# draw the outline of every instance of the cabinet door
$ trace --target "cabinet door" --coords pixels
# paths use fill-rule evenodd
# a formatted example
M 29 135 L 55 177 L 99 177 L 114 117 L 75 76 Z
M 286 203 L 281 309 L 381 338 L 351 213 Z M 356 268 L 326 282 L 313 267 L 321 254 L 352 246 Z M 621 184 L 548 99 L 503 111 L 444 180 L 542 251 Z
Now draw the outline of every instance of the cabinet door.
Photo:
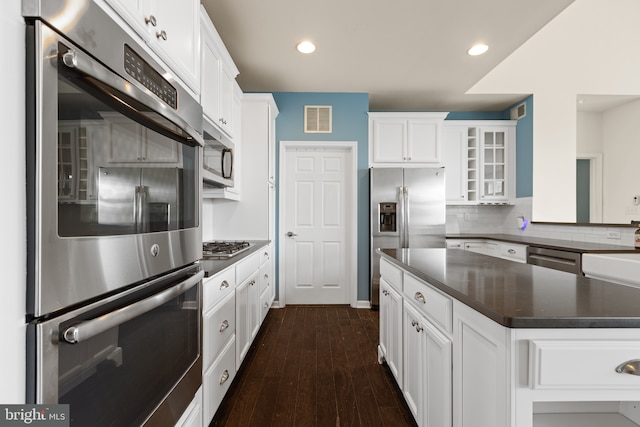
M 406 157 L 406 161 L 414 163 L 440 163 L 441 159 L 441 154 L 439 137 L 439 125 L 431 121 L 424 121 L 416 119 L 408 120 L 407 130 Z
M 221 128 L 231 136 L 233 136 L 233 126 L 234 120 L 233 116 L 234 90 L 234 77 L 228 69 L 223 66 L 220 75 L 220 112 L 219 123 Z
M 424 427 L 450 427 L 452 423 L 451 409 L 452 401 L 452 341 L 444 335 L 431 323 L 423 319 L 422 324 L 425 342 L 424 391 Z
M 404 386 L 403 391 L 405 399 L 419 426 L 432 427 L 450 427 L 452 422 L 451 412 L 452 398 L 452 341 L 443 334 L 411 305 L 405 301 L 404 306 Z
M 373 122 L 373 162 L 380 163 L 393 163 L 404 162 L 406 159 L 406 154 L 404 153 L 407 135 L 407 121 L 404 119 L 375 119 Z
M 449 205 L 467 201 L 466 186 L 466 149 L 464 151 L 466 139 L 466 127 L 454 126 L 444 126 L 443 130 L 442 153 L 442 162 L 445 168 L 446 178 L 445 183 L 446 187 L 445 190 L 446 200 Z
M 402 352 L 402 296 L 390 286 L 390 285 L 384 278 L 380 278 L 380 313 L 379 317 L 380 321 L 380 346 L 390 370 L 394 376 L 399 387 L 403 387 Z
M 423 426 L 423 413 L 424 409 L 423 400 L 423 391 L 425 379 L 425 355 L 426 349 L 422 323 L 424 318 L 409 304 L 405 301 L 404 306 L 404 346 L 403 350 L 404 362 L 403 366 L 404 372 L 403 392 L 405 400 L 415 419 L 419 426 Z
M 220 59 L 215 49 L 212 37 L 209 33 L 210 29 L 203 24 L 202 55 L 201 103 L 203 110 L 203 114 L 212 122 L 217 124 L 220 117 L 219 105 L 220 93 Z
M 250 341 L 249 318 L 249 297 L 250 279 L 248 279 L 237 287 L 235 292 L 236 298 L 236 369 L 239 369 L 241 364 L 249 349 L 251 341 Z
M 146 0 L 145 12 L 156 17 L 156 26 L 151 29 L 150 39 L 156 41 L 152 46 L 170 67 L 197 95 L 200 91 L 200 1 L 190 0 L 177 2 L 170 0 Z
M 258 280 L 259 271 L 256 271 L 249 283 L 248 298 L 248 306 L 250 338 L 251 343 L 256 336 L 261 324 L 261 317 L 260 296 Z
M 131 26 L 133 30 L 146 40 L 148 37 L 151 25 L 150 16 L 145 14 L 144 6 L 147 0 L 105 0 L 112 8 L 119 15 Z M 145 22 L 145 18 L 147 18 L 148 23 Z
M 482 184 L 481 195 L 481 200 L 504 200 L 507 196 L 506 186 L 507 168 L 507 141 L 508 135 L 507 130 L 500 128 L 481 128 L 481 143 L 482 149 L 481 153 L 482 167 L 480 171 Z

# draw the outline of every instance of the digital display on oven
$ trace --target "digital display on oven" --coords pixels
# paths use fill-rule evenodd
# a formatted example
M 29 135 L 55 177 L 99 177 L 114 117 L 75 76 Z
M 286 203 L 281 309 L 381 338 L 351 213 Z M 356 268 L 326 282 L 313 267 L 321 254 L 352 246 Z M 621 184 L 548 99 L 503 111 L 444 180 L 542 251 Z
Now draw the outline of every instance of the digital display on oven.
M 151 91 L 163 101 L 174 109 L 177 109 L 177 90 L 143 59 L 125 43 L 124 48 L 124 63 L 125 71 Z

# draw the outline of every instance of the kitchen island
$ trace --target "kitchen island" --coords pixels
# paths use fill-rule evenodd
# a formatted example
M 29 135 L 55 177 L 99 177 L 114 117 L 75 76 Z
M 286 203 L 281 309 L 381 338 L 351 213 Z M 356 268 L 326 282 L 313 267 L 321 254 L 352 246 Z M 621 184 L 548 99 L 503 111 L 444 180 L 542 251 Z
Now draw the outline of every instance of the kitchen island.
M 380 338 L 379 359 L 386 361 L 419 425 L 488 426 L 636 426 L 640 424 L 640 319 L 640 289 L 587 278 L 568 273 L 491 257 L 456 249 L 382 249 L 381 255 Z

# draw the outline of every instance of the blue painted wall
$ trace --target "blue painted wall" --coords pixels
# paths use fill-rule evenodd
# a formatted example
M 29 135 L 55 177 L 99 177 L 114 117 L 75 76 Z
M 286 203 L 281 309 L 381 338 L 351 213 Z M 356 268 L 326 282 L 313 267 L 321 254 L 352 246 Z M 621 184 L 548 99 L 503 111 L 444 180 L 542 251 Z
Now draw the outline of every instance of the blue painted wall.
M 358 288 L 357 297 L 359 301 L 369 301 L 369 295 L 369 190 L 368 167 L 368 121 L 369 101 L 367 93 L 304 93 L 276 92 L 273 95 L 279 110 L 279 114 L 276 120 L 276 162 L 279 162 L 279 141 L 357 141 L 358 157 L 357 161 L 358 173 L 358 209 L 357 216 L 358 228 L 357 233 L 358 239 L 357 272 Z M 304 105 L 332 105 L 332 134 L 304 134 L 303 129 Z M 276 200 L 279 200 L 279 183 L 276 177 Z M 276 235 L 279 236 L 278 223 L 279 212 L 276 212 Z M 276 163 L 276 171 L 280 165 Z
M 533 96 L 531 95 L 524 100 L 526 105 L 526 115 L 518 121 L 516 132 L 516 141 L 517 145 L 516 158 L 516 198 L 532 197 L 533 191 Z M 510 108 L 504 111 L 505 118 L 509 118 Z M 521 103 L 521 101 L 512 106 L 512 107 Z

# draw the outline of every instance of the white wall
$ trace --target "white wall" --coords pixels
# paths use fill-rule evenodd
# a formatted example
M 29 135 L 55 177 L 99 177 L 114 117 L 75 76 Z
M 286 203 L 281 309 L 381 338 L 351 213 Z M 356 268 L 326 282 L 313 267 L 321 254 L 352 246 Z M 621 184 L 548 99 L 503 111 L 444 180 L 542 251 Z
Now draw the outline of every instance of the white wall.
M 0 29 L 1 39 L 6 41 L 3 46 L 4 64 L 9 66 L 2 67 L 2 81 L 5 82 L 3 100 L 0 104 L 0 116 L 2 120 L 3 172 L 4 183 L 3 194 L 3 207 L 0 211 L 0 222 L 3 226 L 3 250 L 0 259 L 2 275 L 2 283 L 0 287 L 0 322 L 3 326 L 2 347 L 0 354 L 0 403 L 7 404 L 25 402 L 25 329 L 26 257 L 25 136 L 24 71 L 25 67 L 24 22 L 21 16 L 21 1 L 14 0 L 3 3 L 3 10 L 0 16 Z
M 530 93 L 534 95 L 533 108 L 533 186 L 532 215 L 536 221 L 575 222 L 576 94 L 640 94 L 640 57 L 637 53 L 637 43 L 640 38 L 640 26 L 637 21 L 640 14 L 640 0 L 576 0 L 469 90 L 469 93 L 522 94 Z
M 640 220 L 640 209 L 633 205 L 633 196 L 640 196 L 640 135 L 638 131 L 638 123 L 640 119 L 640 101 L 635 101 L 607 111 L 603 115 L 603 156 L 604 160 L 603 175 L 603 186 L 605 190 L 603 196 L 603 217 L 605 222 L 618 223 L 628 223 L 632 220 Z

